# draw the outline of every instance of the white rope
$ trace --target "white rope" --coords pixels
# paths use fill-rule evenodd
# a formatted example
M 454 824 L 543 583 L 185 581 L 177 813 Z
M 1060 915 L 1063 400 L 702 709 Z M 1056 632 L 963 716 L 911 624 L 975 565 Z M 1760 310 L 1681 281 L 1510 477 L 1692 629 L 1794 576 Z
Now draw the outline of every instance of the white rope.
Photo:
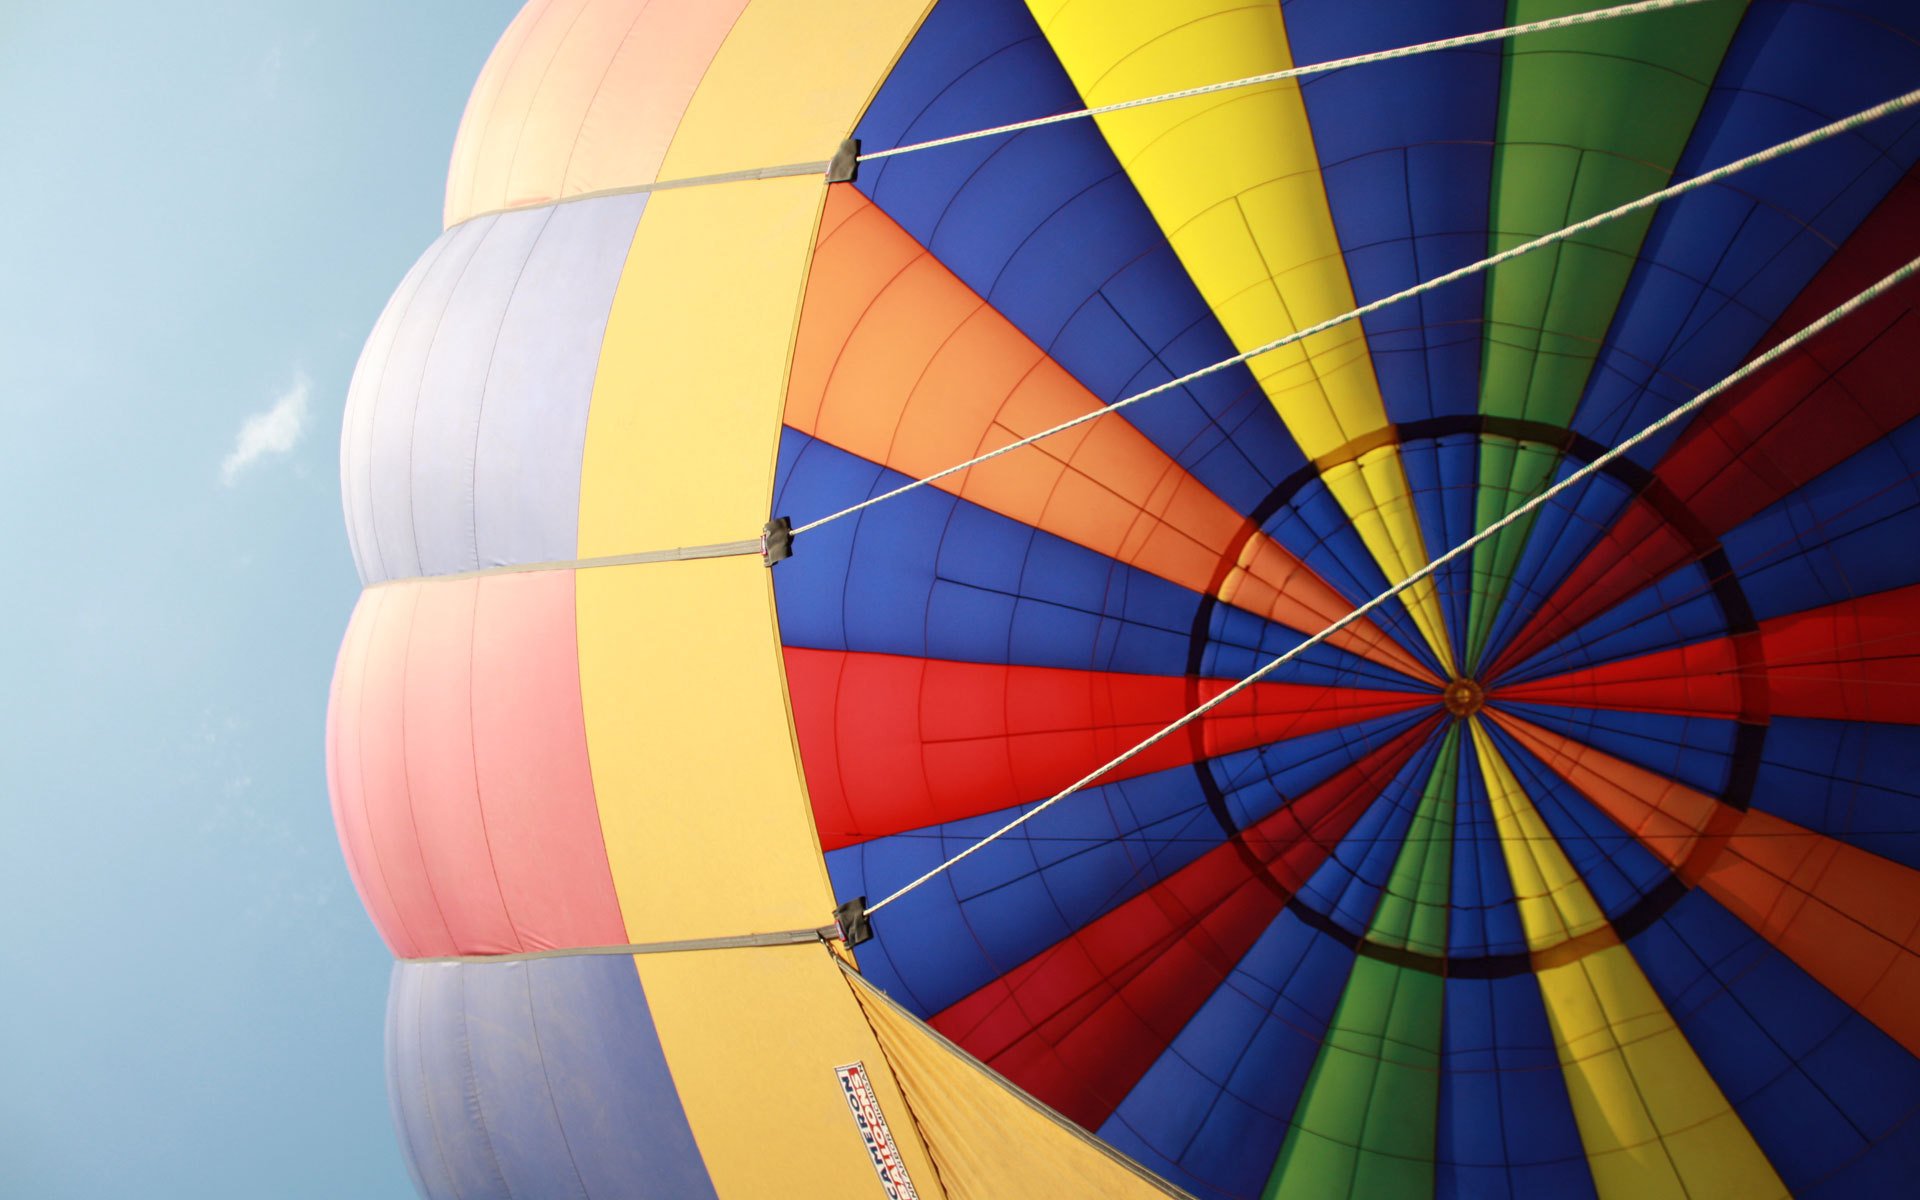
M 1877 119 L 1920 104 L 1920 90 L 1915 90 L 1614 208 L 1561 229 L 1206 366 L 1018 440 L 792 529 L 796 536 L 1130 406 L 1399 303 L 1626 216 L 1853 129 Z
M 1458 545 L 1172 723 L 866 909 L 868 916 L 903 896 L 1159 743 L 1394 597 L 1511 524 L 1528 515 L 1648 439 L 1920 271 L 1920 259 L 1912 260 L 1752 360 Z
M 1708 0 L 1641 0 L 1622 5 L 1312 64 L 1140 98 L 1051 115 L 861 154 L 858 161 L 865 162 L 1007 134 L 1129 109 L 1338 70 L 1624 17 L 1694 5 Z

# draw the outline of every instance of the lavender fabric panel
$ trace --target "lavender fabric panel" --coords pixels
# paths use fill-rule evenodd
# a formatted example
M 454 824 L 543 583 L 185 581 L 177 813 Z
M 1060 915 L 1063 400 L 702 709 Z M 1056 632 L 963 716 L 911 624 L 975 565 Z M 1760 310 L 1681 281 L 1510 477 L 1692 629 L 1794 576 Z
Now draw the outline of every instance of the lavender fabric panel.
M 376 398 L 403 318 L 439 255 L 444 252 L 449 239 L 443 237 L 411 268 L 379 317 L 360 355 L 347 394 L 343 418 L 340 453 L 341 492 L 351 551 L 364 581 L 371 576 L 367 565 L 379 563 L 371 493 L 371 451 Z
M 376 325 L 350 387 L 342 444 L 342 487 L 353 551 L 364 583 L 574 556 L 582 450 L 602 336 L 645 196 L 634 194 L 478 217 L 444 233 L 409 274 Z
M 416 540 L 416 567 L 409 573 L 433 575 L 474 569 L 478 565 L 473 524 L 474 462 L 482 407 L 487 398 L 492 363 L 506 317 L 539 240 L 556 211 L 544 208 L 492 216 L 434 332 L 432 347 L 415 398 L 412 437 L 408 460 L 413 532 Z
M 476 564 L 481 567 L 570 558 L 576 555 L 582 458 L 590 404 L 605 328 L 630 245 L 648 197 L 639 194 L 559 205 L 542 233 L 509 305 L 493 356 L 478 432 L 473 479 Z
M 350 392 L 354 427 L 344 448 L 345 505 L 350 516 L 358 512 L 365 533 L 355 538 L 356 560 L 364 584 L 420 574 L 414 537 L 411 487 L 416 401 L 433 350 L 440 321 L 452 303 L 464 272 L 492 225 L 491 217 L 448 230 L 428 251 L 417 268 L 418 279 L 404 305 L 392 304 L 382 317 L 357 368 Z M 376 346 L 385 348 L 378 360 L 371 357 Z

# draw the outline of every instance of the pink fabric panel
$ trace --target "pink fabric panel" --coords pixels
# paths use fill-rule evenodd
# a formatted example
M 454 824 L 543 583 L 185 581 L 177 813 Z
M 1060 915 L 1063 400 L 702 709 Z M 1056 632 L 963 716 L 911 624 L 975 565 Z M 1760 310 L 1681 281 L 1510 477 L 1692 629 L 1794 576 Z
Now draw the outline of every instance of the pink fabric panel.
M 348 626 L 336 665 L 327 724 L 327 771 L 334 821 L 351 877 L 362 901 L 390 950 L 397 956 L 406 957 L 416 953 L 412 939 L 407 935 L 373 850 L 362 767 L 360 708 L 370 634 L 386 591 L 363 592 Z
M 394 953 L 403 958 L 516 952 L 627 941 L 606 858 L 588 762 L 578 678 L 572 574 L 568 571 L 398 583 L 365 591 L 342 646 L 329 717 L 329 775 L 339 836 L 362 900 Z
M 473 702 L 474 760 L 495 870 L 523 950 L 625 942 L 627 938 L 606 856 L 588 758 L 578 671 L 573 572 L 555 571 L 485 577 L 478 592 L 473 649 Z
M 493 873 L 489 834 L 479 800 L 473 740 L 472 655 L 475 607 L 481 580 L 465 579 L 409 588 L 416 596 L 404 684 L 404 720 L 409 798 L 425 866 L 453 945 L 462 953 L 503 953 L 521 948 Z

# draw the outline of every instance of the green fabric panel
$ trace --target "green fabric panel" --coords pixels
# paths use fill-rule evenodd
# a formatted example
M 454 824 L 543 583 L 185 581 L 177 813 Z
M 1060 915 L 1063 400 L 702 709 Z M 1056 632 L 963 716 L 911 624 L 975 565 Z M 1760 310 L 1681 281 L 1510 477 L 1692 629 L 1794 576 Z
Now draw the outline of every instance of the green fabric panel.
M 1483 436 L 1479 485 L 1476 490 L 1476 528 L 1485 529 L 1546 489 L 1561 457 L 1555 449 L 1495 436 Z M 1473 548 L 1468 634 L 1463 670 L 1471 676 L 1478 672 L 1486 641 L 1534 523 L 1534 514 L 1528 514 Z
M 1490 200 L 1490 253 L 1497 253 L 1668 185 L 1746 5 L 1717 2 L 1513 39 L 1506 46 Z M 1652 220 L 1651 211 L 1622 218 L 1575 238 L 1494 268 L 1488 275 L 1480 409 L 1487 414 L 1569 425 Z M 1466 670 L 1473 672 L 1533 522 L 1524 520 L 1475 549 Z M 1530 497 L 1551 473 L 1553 463 L 1516 462 L 1511 449 L 1489 438 L 1481 454 L 1479 520 L 1481 529 Z M 1589 0 L 1512 0 L 1509 23 L 1518 24 L 1590 9 Z
M 1719 2 L 1518 38 L 1507 42 L 1490 202 L 1490 250 L 1495 253 L 1663 187 L 1686 143 L 1745 6 Z M 1640 213 L 1493 269 L 1487 283 L 1488 336 L 1483 356 L 1482 412 L 1567 424 L 1653 217 Z M 1590 0 L 1513 0 L 1509 18 L 1516 24 L 1587 10 Z
M 1443 979 L 1360 955 L 1301 1096 L 1289 1132 L 1264 1194 L 1269 1198 L 1344 1196 L 1429 1198 L 1433 1191 Z M 1370 940 L 1442 955 L 1445 950 L 1460 725 L 1449 726 L 1369 930 Z
M 1370 940 L 1433 955 L 1444 955 L 1446 946 L 1459 729 L 1457 722 L 1448 729 L 1369 930 Z
M 1271 1200 L 1348 1195 L 1423 1198 L 1432 1196 L 1443 986 L 1441 977 L 1360 956 L 1308 1082 L 1264 1195 Z

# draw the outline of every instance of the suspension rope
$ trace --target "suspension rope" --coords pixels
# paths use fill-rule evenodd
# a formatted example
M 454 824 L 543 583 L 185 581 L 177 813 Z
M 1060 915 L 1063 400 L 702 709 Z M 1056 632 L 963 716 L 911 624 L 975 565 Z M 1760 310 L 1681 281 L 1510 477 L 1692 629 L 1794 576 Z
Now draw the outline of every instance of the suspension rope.
M 1133 759 L 1349 625 L 1503 529 L 1530 514 L 1645 441 L 1919 272 L 1920 260 L 1915 258 L 1753 359 L 1466 540 L 1165 727 L 1072 784 L 865 909 L 871 915 L 952 868 L 956 864 Z
M 794 528 L 795 537 L 827 524 L 1164 393 L 1371 314 L 1553 244 L 1841 134 L 1878 119 L 1920 105 L 1920 90 L 1914 90 L 1576 223 L 1224 359 L 921 478 Z
M 973 141 L 1135 108 L 1425 54 L 1619 18 L 1694 5 L 1708 0 L 1640 0 L 1627 4 L 1311 64 L 1134 99 L 1070 111 L 860 154 L 858 160 L 865 162 Z

